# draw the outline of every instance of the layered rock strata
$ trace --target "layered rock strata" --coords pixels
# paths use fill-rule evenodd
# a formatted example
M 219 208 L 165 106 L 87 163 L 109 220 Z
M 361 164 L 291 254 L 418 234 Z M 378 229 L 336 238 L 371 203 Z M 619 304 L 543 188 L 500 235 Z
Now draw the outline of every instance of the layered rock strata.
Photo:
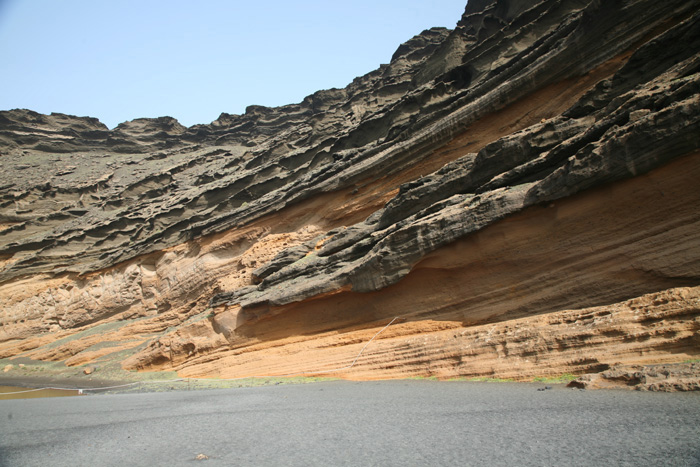
M 137 119 L 110 130 L 94 119 L 19 110 L 0 112 L 0 149 L 5 170 L 0 176 L 0 357 L 22 356 L 77 365 L 117 358 L 128 369 L 175 369 L 183 375 L 228 377 L 332 371 L 347 378 L 491 376 L 517 378 L 608 370 L 614 363 L 670 363 L 697 358 L 699 351 L 700 203 L 700 1 L 629 2 L 471 0 L 455 30 L 429 29 L 399 47 L 390 63 L 340 89 L 321 91 L 296 104 L 277 108 L 249 107 L 244 115 L 223 114 L 214 123 L 185 128 L 172 118 Z
M 613 388 L 633 389 L 643 391 L 671 392 L 678 391 L 689 391 L 700 390 L 700 383 L 698 363 L 683 363 L 672 365 L 617 366 L 599 373 L 583 375 L 568 384 L 569 387 L 584 389 Z

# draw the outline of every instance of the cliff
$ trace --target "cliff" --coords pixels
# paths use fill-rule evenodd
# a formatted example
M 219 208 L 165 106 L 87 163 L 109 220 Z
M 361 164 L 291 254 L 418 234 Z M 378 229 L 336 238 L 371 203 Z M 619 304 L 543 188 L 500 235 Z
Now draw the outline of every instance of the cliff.
M 77 366 L 118 360 L 126 370 L 176 370 L 180 375 L 230 377 L 326 372 L 357 379 L 415 376 L 528 378 L 566 373 L 598 373 L 618 364 L 639 365 L 676 363 L 696 359 L 700 349 L 700 29 L 700 1 L 470 0 L 455 29 L 430 28 L 400 46 L 387 65 L 356 79 L 345 88 L 320 91 L 295 104 L 276 108 L 250 106 L 244 115 L 223 114 L 213 123 L 186 128 L 170 117 L 132 120 L 110 130 L 96 119 L 18 110 L 0 112 L 0 349 L 0 358 L 25 357 Z

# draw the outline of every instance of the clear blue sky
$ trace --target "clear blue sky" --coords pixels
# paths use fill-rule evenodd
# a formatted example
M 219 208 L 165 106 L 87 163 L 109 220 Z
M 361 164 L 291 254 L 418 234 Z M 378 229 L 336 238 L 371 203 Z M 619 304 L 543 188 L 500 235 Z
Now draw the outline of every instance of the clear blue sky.
M 454 27 L 464 10 L 467 0 L 355 0 L 351 1 L 313 0 L 284 1 L 272 0 L 0 0 L 0 110 L 27 108 L 43 113 L 57 112 L 98 118 L 111 128 L 124 121 L 140 117 L 173 116 L 186 126 L 214 121 L 221 112 L 242 113 L 249 104 L 275 106 L 298 102 L 316 90 L 346 86 L 352 79 L 387 63 L 398 46 L 423 30 L 435 26 Z

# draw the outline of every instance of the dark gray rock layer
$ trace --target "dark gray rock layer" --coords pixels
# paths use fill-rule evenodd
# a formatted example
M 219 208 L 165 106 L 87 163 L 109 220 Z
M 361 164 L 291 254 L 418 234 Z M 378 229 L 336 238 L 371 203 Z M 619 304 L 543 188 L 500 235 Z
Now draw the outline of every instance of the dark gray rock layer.
M 576 79 L 628 51 L 635 51 L 613 78 L 600 82 L 566 112 L 487 144 L 476 153 L 465 153 L 435 172 L 401 186 L 397 196 L 363 222 L 337 230 L 318 252 L 309 244 L 283 253 L 255 273 L 257 285 L 215 296 L 211 304 L 240 303 L 244 308 L 265 304 L 281 305 L 347 287 L 360 292 L 377 290 L 401 280 L 425 254 L 529 206 L 549 202 L 601 184 L 638 175 L 700 148 L 700 22 L 698 1 L 650 1 L 541 0 L 536 2 L 483 0 L 469 3 L 455 30 L 429 29 L 400 46 L 388 64 L 355 80 L 345 88 L 320 91 L 295 104 L 276 108 L 250 106 L 244 115 L 223 114 L 213 123 L 185 128 L 172 118 L 137 119 L 110 130 L 95 119 L 17 110 L 0 112 L 0 152 L 4 169 L 0 175 L 0 258 L 0 282 L 36 273 L 88 273 L 201 236 L 237 227 L 323 193 L 345 190 L 412 168 L 468 129 L 471 124 L 550 85 Z

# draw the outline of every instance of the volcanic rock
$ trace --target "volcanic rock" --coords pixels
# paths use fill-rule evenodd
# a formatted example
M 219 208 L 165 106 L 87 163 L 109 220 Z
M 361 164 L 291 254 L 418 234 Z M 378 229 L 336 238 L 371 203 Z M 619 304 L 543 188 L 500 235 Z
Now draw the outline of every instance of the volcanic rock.
M 669 392 L 700 390 L 700 365 L 696 363 L 677 363 L 671 364 L 636 366 L 625 366 L 619 365 L 600 373 L 583 375 L 567 385 L 571 387 L 587 389 L 600 388 L 615 388 L 619 387 L 644 391 Z

